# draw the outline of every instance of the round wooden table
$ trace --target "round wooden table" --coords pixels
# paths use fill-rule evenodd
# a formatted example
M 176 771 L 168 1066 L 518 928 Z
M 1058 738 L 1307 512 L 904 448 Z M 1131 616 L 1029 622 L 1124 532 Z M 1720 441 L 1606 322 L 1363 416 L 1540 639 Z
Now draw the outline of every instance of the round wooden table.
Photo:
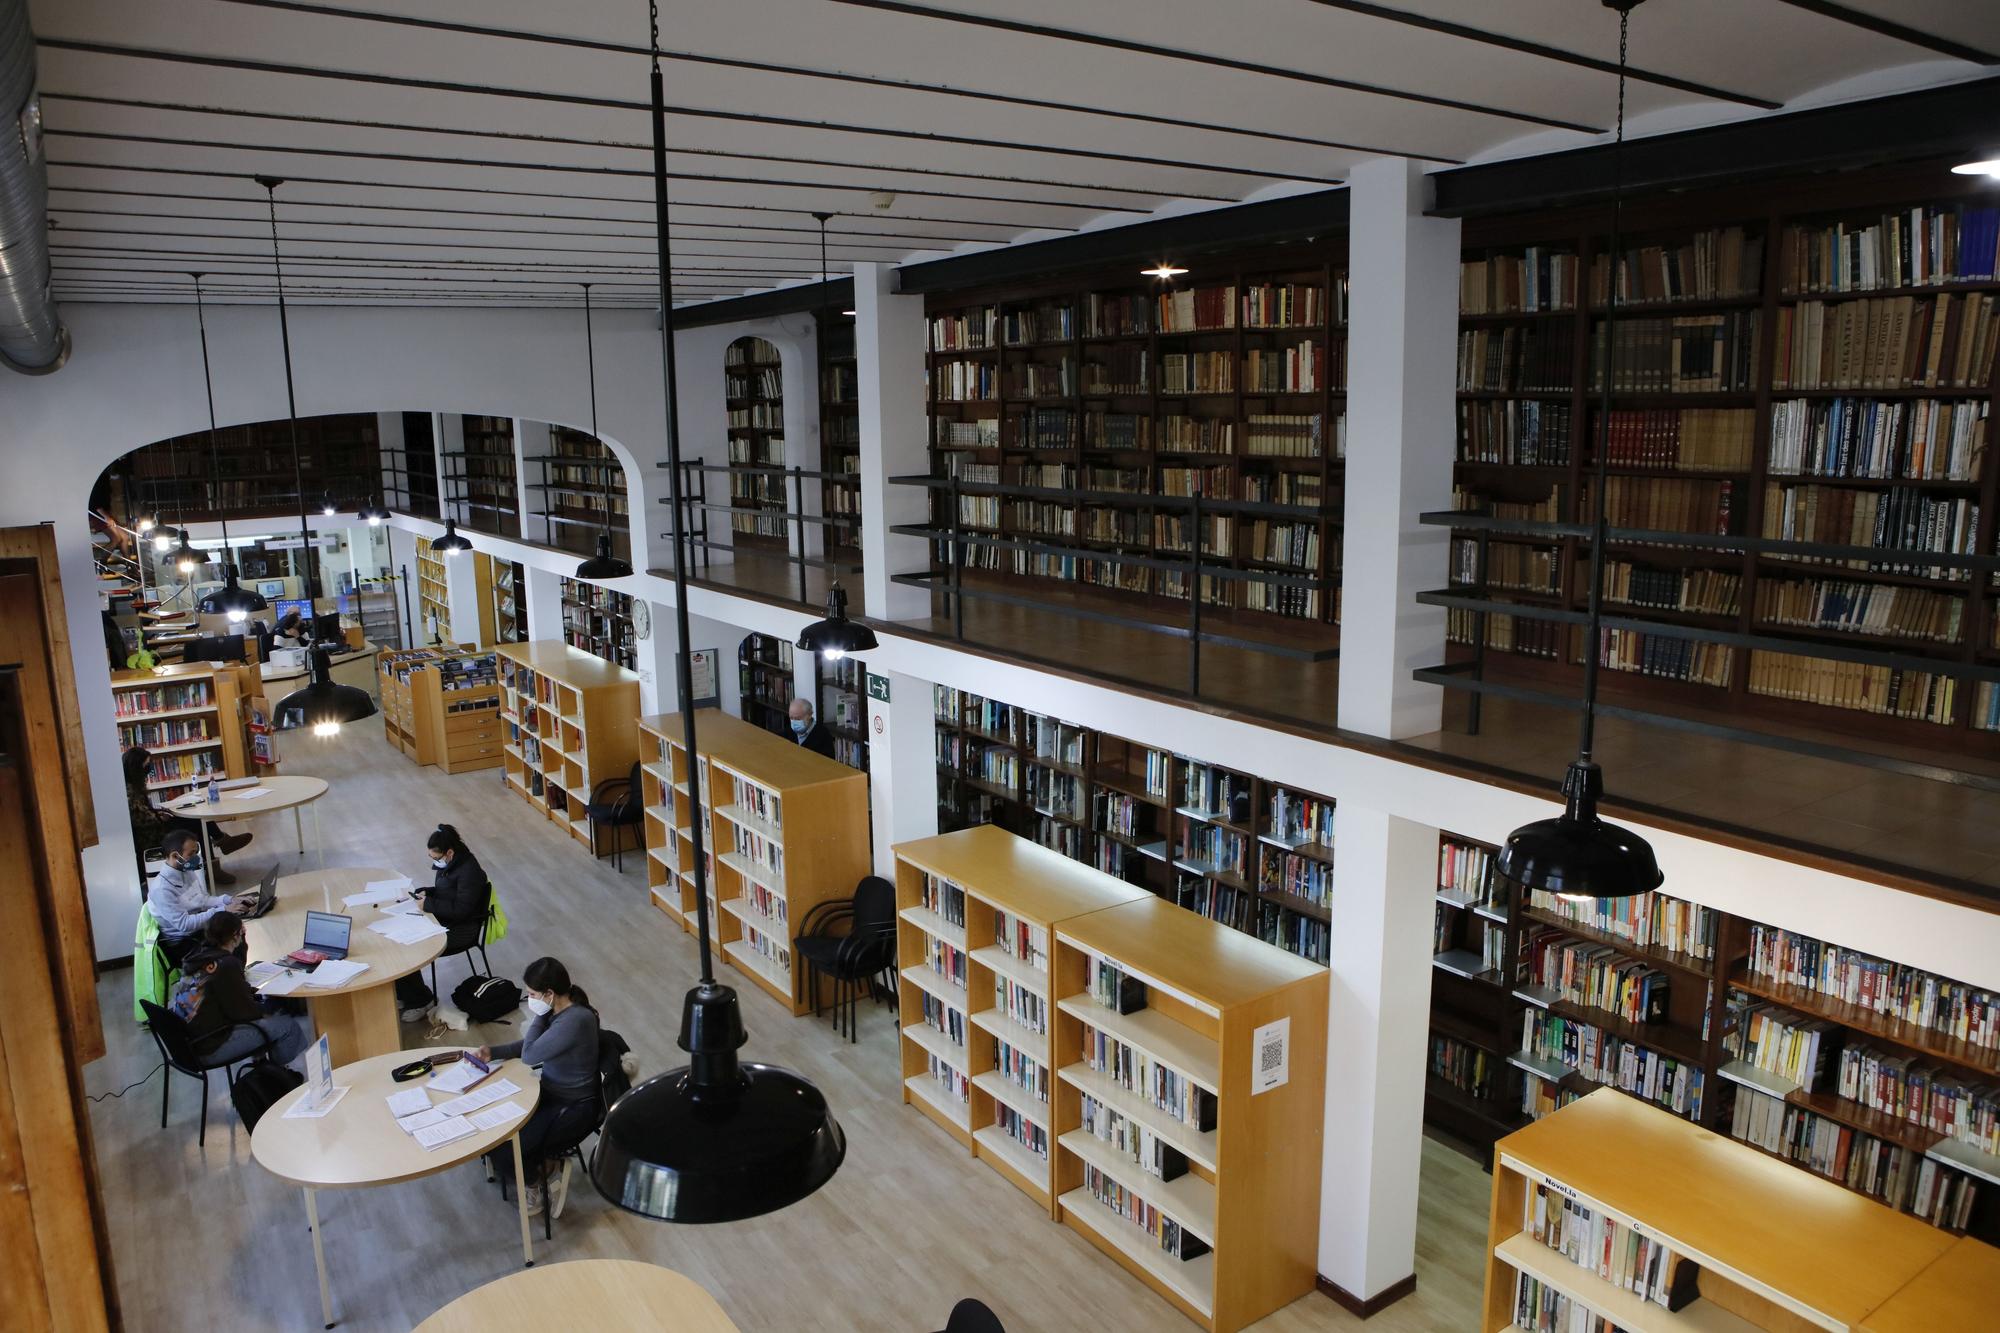
M 390 1072 L 403 1064 L 456 1047 L 440 1047 L 390 1053 L 334 1068 L 333 1084 L 347 1091 L 326 1114 L 311 1118 L 286 1118 L 285 1113 L 303 1100 L 311 1085 L 293 1090 L 267 1110 L 252 1133 L 253 1158 L 275 1177 L 302 1188 L 312 1233 L 325 1327 L 333 1327 L 332 1302 L 315 1194 L 322 1189 L 356 1189 L 404 1182 L 436 1174 L 473 1159 L 504 1142 L 512 1142 L 516 1183 L 525 1177 L 517 1134 L 539 1101 L 540 1078 L 518 1059 L 502 1062 L 487 1083 L 510 1079 L 520 1090 L 506 1097 L 524 1112 L 494 1129 L 480 1130 L 429 1151 L 401 1129 L 385 1103 L 391 1092 L 427 1087 L 427 1079 L 398 1084 Z M 525 1190 L 516 1189 L 524 1263 L 533 1265 L 533 1253 Z M 452 1096 L 431 1090 L 433 1106 L 450 1101 Z
M 361 891 L 367 883 L 400 878 L 397 872 L 381 868 L 342 868 L 286 875 L 276 882 L 276 904 L 270 914 L 244 923 L 250 960 L 277 960 L 302 946 L 306 911 L 317 909 L 353 917 L 349 958 L 369 966 L 344 985 L 325 989 L 304 985 L 291 994 L 306 1003 L 316 1033 L 328 1036 L 335 1066 L 400 1050 L 402 1039 L 393 983 L 429 965 L 442 951 L 447 939 L 442 933 L 414 944 L 397 944 L 367 926 L 384 915 L 377 906 L 345 907 L 343 897 Z
M 328 791 L 329 785 L 324 779 L 295 775 L 282 775 L 260 778 L 254 795 L 240 796 L 247 788 L 220 791 L 217 802 L 207 802 L 205 787 L 197 786 L 189 797 L 163 807 L 170 813 L 202 824 L 204 860 L 212 866 L 211 825 L 221 821 L 248 818 L 287 809 L 293 810 L 300 855 L 305 853 L 301 813 L 303 806 L 312 805 L 315 818 L 315 844 L 321 867 L 325 867 L 324 847 L 316 802 Z
M 495 1280 L 455 1300 L 418 1325 L 414 1333 L 544 1333 L 552 1328 L 586 1328 L 602 1333 L 654 1333 L 657 1329 L 678 1333 L 740 1333 L 707 1290 L 677 1271 L 629 1260 L 580 1260 L 547 1266 Z

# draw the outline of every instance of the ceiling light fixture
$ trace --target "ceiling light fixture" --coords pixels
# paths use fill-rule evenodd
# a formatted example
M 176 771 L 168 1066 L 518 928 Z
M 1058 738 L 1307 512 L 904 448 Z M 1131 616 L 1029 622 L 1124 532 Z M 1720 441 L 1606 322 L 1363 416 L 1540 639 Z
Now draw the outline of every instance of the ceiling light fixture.
M 136 532 L 142 535 L 152 532 L 159 524 L 157 511 L 148 510 L 142 512 L 133 525 Z
M 604 1197 L 623 1208 L 659 1220 L 689 1223 L 728 1222 L 765 1214 L 803 1200 L 829 1181 L 845 1159 L 846 1137 L 819 1090 L 809 1080 L 781 1067 L 738 1061 L 745 1039 L 737 995 L 714 979 L 703 828 L 697 819 L 690 833 L 701 975 L 685 999 L 679 1045 L 691 1056 L 688 1066 L 654 1076 L 635 1086 L 608 1111 L 591 1168 L 593 1184 Z M 662 354 L 670 510 L 673 517 L 677 697 L 687 754 L 700 755 L 692 691 L 685 524 L 681 523 L 682 501 L 665 143 L 665 99 L 658 53 L 658 4 L 650 2 L 652 59 L 650 83 Z
M 269 610 L 268 600 L 261 594 L 241 587 L 230 541 L 220 479 L 218 432 L 214 404 L 211 363 L 205 330 L 205 310 L 201 286 L 202 273 L 197 272 L 190 275 L 194 282 L 204 381 L 209 415 L 209 439 L 214 510 L 221 519 L 224 587 L 201 600 L 197 609 L 204 614 L 223 614 L 231 624 L 242 624 L 252 612 Z
M 1956 165 L 1952 169 L 1954 174 L 1974 176 L 1984 176 L 2000 180 L 2000 157 L 1986 160 L 1976 161 Z
M 380 502 L 378 496 L 363 505 L 359 511 L 359 516 L 371 527 L 379 526 L 390 518 L 390 513 Z
M 603 458 L 597 462 L 604 516 L 604 530 L 597 538 L 595 555 L 582 561 L 577 568 L 575 578 L 589 580 L 602 580 L 629 577 L 634 573 L 632 564 L 615 556 L 612 529 L 612 512 L 608 465 Z M 583 284 L 588 379 L 592 437 L 600 450 L 607 455 L 599 430 L 594 364 L 594 337 L 590 283 Z
M 320 511 L 323 516 L 335 516 L 338 512 L 339 508 L 329 491 L 323 491 L 320 503 Z
M 1190 271 L 1186 268 L 1166 261 L 1162 261 L 1153 267 L 1141 270 L 1142 275 L 1166 281 L 1185 275 Z
M 1568 767 L 1562 786 L 1566 809 L 1559 817 L 1526 824 L 1510 833 L 1498 859 L 1498 872 L 1526 888 L 1550 892 L 1573 901 L 1637 896 L 1658 888 L 1665 878 L 1650 845 L 1634 831 L 1599 818 L 1597 809 L 1604 787 L 1601 769 L 1592 758 L 1597 682 L 1603 650 L 1601 623 L 1603 568 L 1607 528 L 1606 500 L 1612 375 L 1602 373 L 1595 442 L 1591 552 L 1582 708 L 1578 756 Z M 1642 0 L 1603 0 L 1620 14 L 1617 121 L 1613 157 L 1614 184 L 1604 345 L 1609 348 L 1620 305 L 1618 279 L 1624 187 L 1623 156 L 1629 12 Z
M 205 557 L 189 543 L 185 529 L 179 532 L 179 546 L 173 551 L 172 559 L 177 571 L 183 574 L 191 574 L 203 568 L 207 562 Z
M 849 620 L 847 613 L 848 597 L 839 581 L 835 581 L 828 592 L 826 617 L 805 627 L 796 642 L 797 648 L 820 654 L 826 661 L 838 661 L 849 654 L 870 651 L 878 646 L 877 636 L 868 626 Z
M 165 526 L 156 526 L 152 532 L 152 545 L 155 552 L 164 553 L 174 548 L 176 532 L 173 528 Z
M 470 552 L 474 549 L 471 541 L 457 532 L 455 518 L 446 517 L 444 534 L 431 542 L 432 550 L 447 557 L 451 557 Z

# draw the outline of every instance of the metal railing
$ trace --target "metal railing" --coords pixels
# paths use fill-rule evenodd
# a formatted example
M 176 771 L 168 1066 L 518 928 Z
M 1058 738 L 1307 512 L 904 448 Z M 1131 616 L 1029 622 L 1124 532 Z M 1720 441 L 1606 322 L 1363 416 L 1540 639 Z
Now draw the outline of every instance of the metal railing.
M 779 522 L 789 530 L 783 556 L 770 552 L 767 557 L 795 566 L 797 599 L 807 606 L 814 604 L 808 590 L 807 569 L 816 568 L 838 573 L 860 573 L 860 563 L 806 554 L 805 534 L 808 524 L 825 530 L 858 527 L 860 514 L 811 514 L 804 507 L 805 485 L 809 480 L 838 486 L 859 485 L 858 474 L 772 465 L 721 464 L 682 460 L 682 513 L 676 516 L 676 531 L 659 534 L 665 540 L 683 542 L 690 548 L 690 558 L 708 568 L 710 551 L 735 551 L 734 543 L 714 541 L 708 527 L 708 514 Z M 706 483 L 709 475 L 779 477 L 789 481 L 789 494 L 781 497 L 781 508 L 743 508 L 710 500 Z M 672 497 L 661 497 L 657 503 L 671 506 Z

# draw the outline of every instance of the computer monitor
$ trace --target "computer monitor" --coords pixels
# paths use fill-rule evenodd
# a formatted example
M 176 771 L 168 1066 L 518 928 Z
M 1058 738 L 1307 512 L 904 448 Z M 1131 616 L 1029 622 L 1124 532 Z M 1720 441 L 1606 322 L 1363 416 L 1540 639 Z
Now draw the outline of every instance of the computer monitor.
M 232 662 L 245 659 L 245 635 L 239 634 L 223 636 L 210 636 L 194 639 L 187 644 L 183 653 L 183 660 L 192 661 Z
M 297 612 L 303 622 L 311 622 L 315 616 L 311 602 L 306 599 L 280 599 L 273 600 L 271 607 L 274 625 L 283 620 L 286 615 L 292 612 Z
M 322 643 L 344 643 L 345 636 L 341 626 L 339 613 L 335 612 L 313 616 L 313 640 Z

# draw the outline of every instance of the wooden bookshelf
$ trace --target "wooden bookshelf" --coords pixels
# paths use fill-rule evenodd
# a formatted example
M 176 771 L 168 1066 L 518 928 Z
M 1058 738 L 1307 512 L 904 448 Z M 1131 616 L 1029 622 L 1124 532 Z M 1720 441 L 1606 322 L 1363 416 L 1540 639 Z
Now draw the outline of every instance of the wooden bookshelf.
M 1512 910 L 1508 882 L 1491 872 L 1494 848 L 1450 833 L 1441 834 L 1435 893 L 1431 1010 L 1424 1119 L 1467 1147 L 1479 1161 L 1489 1162 L 1492 1142 L 1525 1122 L 1520 1089 L 1523 1072 L 1508 1060 L 1521 1043 L 1520 1000 L 1512 983 L 1520 919 Z
M 433 519 L 440 518 L 436 447 L 432 414 L 421 412 L 405 412 L 401 414 L 403 426 L 403 444 L 385 445 L 380 449 L 381 463 L 380 483 L 383 504 L 397 511 Z
M 526 612 L 526 572 L 523 564 L 496 560 L 492 595 L 496 642 L 526 642 L 529 630 Z
M 630 670 L 637 669 L 637 638 L 632 621 L 632 596 L 588 582 L 564 577 L 560 580 L 565 637 L 571 645 Z
M 1333 861 L 1332 802 L 1320 796 L 947 687 L 936 686 L 934 710 L 941 829 L 993 822 L 1194 911 L 1322 964 L 1328 957 Z
M 1182 572 L 1106 563 L 1088 552 L 1174 558 L 1194 549 L 1188 507 L 1158 505 L 1157 495 L 1285 505 L 1285 513 L 1204 516 L 1202 555 L 1225 567 L 1324 577 L 1325 592 L 1210 578 L 1201 593 L 1219 615 L 1337 624 L 1345 424 L 1346 298 L 1345 243 L 1337 241 L 1207 258 L 1180 284 L 1137 283 L 1129 270 L 1014 289 L 946 293 L 928 298 L 932 472 L 973 488 L 959 496 L 959 523 L 969 531 L 1083 547 L 1080 557 L 968 547 L 965 566 L 977 576 L 1032 587 L 1073 580 L 1153 606 L 1186 602 L 1191 591 Z M 934 491 L 933 521 L 949 526 L 951 497 Z
M 415 636 L 420 640 L 451 641 L 451 631 L 449 599 L 445 576 L 444 557 L 434 551 L 429 539 L 417 536 L 415 543 L 418 624 Z
M 786 548 L 789 534 L 784 514 L 791 508 L 785 477 L 748 470 L 758 468 L 787 467 L 781 357 L 778 348 L 762 338 L 744 336 L 730 343 L 724 354 L 730 497 L 733 540 L 746 546 Z
M 239 701 L 244 697 L 239 669 L 207 663 L 185 663 L 144 670 L 124 670 L 111 672 L 111 687 L 121 752 L 142 745 L 155 755 L 146 788 L 159 801 L 173 800 L 212 775 L 227 779 L 250 776 L 250 757 L 240 716 Z
M 744 719 L 786 739 L 790 739 L 788 709 L 795 692 L 793 647 L 790 643 L 770 635 L 751 633 L 744 638 L 738 647 L 739 703 Z
M 1942 1232 L 1830 1184 L 1794 1173 L 1754 1150 L 1611 1090 L 1600 1090 L 1497 1142 L 1481 1328 L 1484 1333 L 1507 1333 L 1530 1325 L 1518 1317 L 1521 1286 L 1527 1280 L 1640 1333 L 1703 1330 L 1869 1328 L 1871 1315 L 1915 1306 L 1935 1310 L 1942 1279 L 1993 1282 L 1991 1264 Z M 1599 1276 L 1535 1235 L 1531 1219 L 1538 1186 L 1554 1212 L 1566 1196 L 1698 1265 L 1693 1302 L 1675 1311 Z M 1947 1256 L 1953 1265 L 1922 1281 Z
M 2000 1249 L 1969 1239 L 1962 1239 L 1863 1320 L 1857 1327 L 1861 1333 L 1930 1333 L 1934 1330 L 1978 1327 L 2000 1308 Z
M 704 710 L 696 717 L 699 754 L 691 782 L 682 715 L 655 715 L 640 719 L 645 844 L 651 900 L 688 932 L 695 929 L 692 821 L 700 819 L 707 861 L 711 934 L 722 957 L 796 1017 L 814 1007 L 791 951 L 794 931 L 823 902 L 850 897 L 870 868 L 866 775 L 716 710 Z
M 550 453 L 526 458 L 524 462 L 539 467 L 539 480 L 524 487 L 539 498 L 531 516 L 542 519 L 546 544 L 585 555 L 595 554 L 598 537 L 606 531 L 607 511 L 615 556 L 630 560 L 629 511 L 624 467 L 601 441 L 582 431 L 550 425 Z
M 1071 917 L 1142 898 L 1144 892 L 990 824 L 895 845 L 904 1098 L 1054 1216 L 1056 1155 L 1053 1132 L 1057 1092 L 1051 931 Z M 1109 1080 L 1093 1074 L 1081 1081 L 1088 1087 Z
M 462 416 L 462 449 L 440 451 L 443 512 L 454 515 L 469 529 L 512 539 L 523 536 L 521 495 L 514 448 L 514 424 L 512 418 L 468 415 Z
M 450 774 L 500 766 L 504 757 L 496 656 L 490 651 L 426 648 L 377 654 L 385 738 L 420 765 L 437 765 Z
M 627 778 L 638 757 L 639 680 L 636 674 L 556 640 L 538 640 L 498 646 L 504 781 L 518 796 L 600 856 L 585 810 L 595 785 L 611 778 Z M 611 836 L 625 839 L 628 831 L 617 828 Z
M 836 759 L 850 767 L 868 771 L 868 746 L 865 660 L 846 655 L 837 662 L 817 662 L 818 688 L 817 719 L 827 727 L 834 737 Z
M 818 316 L 817 342 L 819 363 L 821 470 L 847 479 L 823 479 L 821 483 L 822 512 L 829 517 L 840 516 L 845 520 L 826 527 L 826 544 L 832 553 L 858 554 L 863 523 L 858 482 L 860 450 L 858 371 L 853 317 L 822 310 Z
M 316 509 L 323 493 L 347 509 L 371 499 L 382 484 L 383 470 L 376 417 L 372 412 L 303 418 L 297 422 L 298 454 L 295 467 L 290 422 L 281 420 L 221 428 L 213 432 L 214 458 L 208 431 L 155 443 L 127 455 L 117 467 L 130 491 L 189 522 L 264 516 L 297 518 L 302 504 Z M 298 493 L 298 477 L 305 477 L 305 496 Z
M 1230 1333 L 1314 1289 L 1328 992 L 1324 972 L 1303 960 L 1149 896 L 1060 922 L 1055 927 L 1051 982 L 1056 993 L 1056 1215 L 1199 1324 L 1218 1333 Z M 1092 1067 L 1095 1031 L 1211 1094 L 1211 1111 L 1184 1118 L 1107 1081 L 1105 1070 Z M 1104 1095 L 1097 1112 L 1156 1130 L 1187 1168 L 1171 1181 L 1145 1169 L 1082 1124 L 1086 1098 Z M 1172 1256 L 1148 1233 L 1094 1196 L 1092 1174 L 1152 1206 L 1199 1244 Z M 1105 967 L 1145 987 L 1145 1007 L 1124 1014 L 1099 1002 Z

